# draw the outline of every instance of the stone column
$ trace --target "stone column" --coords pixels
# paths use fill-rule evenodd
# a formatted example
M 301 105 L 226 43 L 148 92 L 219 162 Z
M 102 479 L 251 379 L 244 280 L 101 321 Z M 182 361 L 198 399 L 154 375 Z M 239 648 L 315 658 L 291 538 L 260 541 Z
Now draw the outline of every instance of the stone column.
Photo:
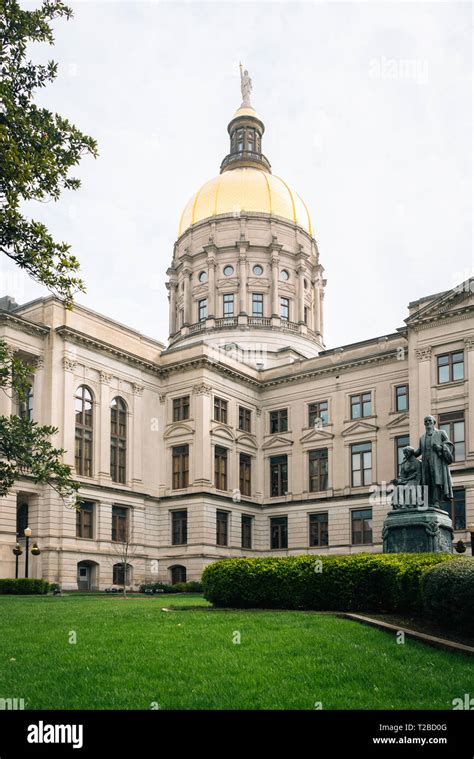
M 299 265 L 297 269 L 298 275 L 298 318 L 300 323 L 304 323 L 304 275 L 305 271 L 303 265 Z
M 410 404 L 411 408 L 410 419 L 410 437 L 416 441 L 413 445 L 417 445 L 421 432 L 424 428 L 423 420 L 426 415 L 431 413 L 431 368 L 432 350 L 431 346 L 426 346 L 421 348 L 417 348 L 415 352 L 418 362 L 418 386 L 415 398 L 410 397 Z
M 278 288 L 279 274 L 279 259 L 278 254 L 273 254 L 271 260 L 272 289 L 271 291 L 272 303 L 271 312 L 272 310 L 271 316 L 279 317 L 280 314 L 279 309 L 279 304 L 278 300 L 279 292 Z
M 474 335 L 465 339 L 465 374 L 468 378 L 468 408 L 472 411 L 474 408 Z M 468 454 L 474 454 L 474 424 L 469 424 L 469 433 L 467 449 Z
M 169 329 L 170 335 L 174 335 L 177 330 L 177 319 L 176 306 L 177 284 L 174 282 L 170 282 L 166 285 L 169 292 Z
M 183 271 L 184 283 L 184 325 L 188 325 L 192 323 L 191 306 L 191 272 L 188 268 Z
M 239 315 L 247 315 L 248 311 L 247 290 L 247 257 L 245 252 L 246 248 L 241 248 L 239 257 L 240 277 L 240 286 L 239 291 L 240 295 L 239 308 Z
M 193 484 L 197 486 L 211 485 L 213 481 L 213 469 L 211 455 L 211 446 L 209 434 L 211 428 L 212 412 L 212 387 L 204 382 L 193 385 L 193 390 L 195 414 L 195 436 L 192 454 L 193 458 L 191 469 L 194 473 Z M 206 441 L 203 446 L 199 441 Z
M 316 333 L 321 333 L 320 310 L 320 301 L 319 286 L 319 282 L 316 282 L 313 286 L 313 317 L 314 323 L 313 328 Z
M 208 257 L 208 318 L 214 318 L 216 315 L 216 304 L 215 281 L 215 277 L 216 265 L 214 257 Z
M 41 425 L 45 423 L 44 420 L 43 408 L 45 389 L 45 378 L 44 357 L 37 357 L 35 361 L 35 371 L 33 383 L 33 417 L 34 421 Z
M 110 465 L 110 443 L 111 421 L 111 410 L 110 405 L 111 401 L 110 386 L 112 375 L 101 370 L 100 375 L 100 421 L 98 433 L 94 442 L 99 448 L 99 457 L 98 472 L 101 479 L 111 480 Z
M 143 428 L 142 411 L 143 403 L 142 398 L 144 387 L 136 383 L 132 383 L 133 397 L 133 439 L 130 435 L 130 444 L 133 440 L 133 447 L 128 458 L 130 465 L 130 472 L 127 476 L 127 480 L 133 480 L 133 482 L 142 482 L 142 454 L 143 446 L 142 442 L 143 438 L 142 433 Z
M 75 427 L 74 404 L 75 385 L 74 372 L 76 365 L 75 360 L 65 356 L 62 362 L 63 367 L 64 387 L 62 424 L 58 425 L 60 430 L 62 426 L 62 447 L 66 450 L 63 459 L 64 463 L 74 467 L 75 463 Z
M 320 316 L 319 314 L 320 331 L 322 338 L 324 335 L 324 290 L 321 288 L 319 291 L 319 308 Z

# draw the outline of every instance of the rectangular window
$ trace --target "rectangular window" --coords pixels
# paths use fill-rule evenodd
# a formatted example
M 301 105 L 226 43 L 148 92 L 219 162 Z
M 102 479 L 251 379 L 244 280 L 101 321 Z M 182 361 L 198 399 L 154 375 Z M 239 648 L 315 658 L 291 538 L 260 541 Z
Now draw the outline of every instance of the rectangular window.
M 279 409 L 281 410 L 270 411 L 270 433 L 272 434 L 284 432 L 288 431 L 288 409 Z
M 309 451 L 309 491 L 312 492 L 327 490 L 328 486 L 328 448 L 320 449 Z
M 288 546 L 288 537 L 287 516 L 283 517 L 274 517 L 270 519 L 271 549 L 286 549 Z
M 362 443 L 360 444 L 355 444 L 351 446 L 351 461 L 352 483 L 353 487 L 363 486 L 371 484 L 372 480 L 372 443 Z
M 251 413 L 250 409 L 244 408 L 246 407 L 239 406 L 239 430 L 250 432 L 251 430 Z
M 199 322 L 205 321 L 207 317 L 207 299 L 202 299 L 198 301 L 198 318 Z
M 464 411 L 454 411 L 452 412 L 444 413 L 439 415 L 439 429 L 445 431 L 450 441 L 454 443 L 455 453 L 454 461 L 456 462 L 465 460 L 465 430 Z
M 215 487 L 220 490 L 227 490 L 227 449 L 222 447 L 216 446 L 215 449 Z
M 257 317 L 263 317 L 263 294 L 259 293 L 252 293 L 252 316 Z
M 185 420 L 189 418 L 190 402 L 190 395 L 181 397 L 173 399 L 173 422 Z
M 222 423 L 227 424 L 228 412 L 228 401 L 216 396 L 214 398 L 214 420 Z
M 282 496 L 287 495 L 288 487 L 288 470 L 287 455 L 281 455 L 283 456 L 271 457 L 270 460 L 270 489 L 271 497 Z
M 400 468 L 403 461 L 403 448 L 409 445 L 409 435 L 405 435 L 401 436 L 397 436 L 395 439 L 395 447 L 396 467 L 397 477 L 400 473 Z
M 442 508 L 447 511 L 453 523 L 453 528 L 456 530 L 462 530 L 466 529 L 465 498 L 465 488 L 462 487 L 458 488 L 453 488 L 453 500 L 443 503 Z
M 324 426 L 328 424 L 328 400 L 312 403 L 308 404 L 308 423 L 309 427 L 319 427 Z
M 173 489 L 178 489 L 187 488 L 189 483 L 189 446 L 188 444 L 172 448 L 172 485 Z
M 285 297 L 281 297 L 280 300 L 280 316 L 281 320 L 285 321 L 289 321 L 289 303 L 290 305 L 289 299 Z
M 309 520 L 310 538 L 309 545 L 312 547 L 328 546 L 328 512 L 313 514 L 309 514 Z
M 126 542 L 128 538 L 129 527 L 128 524 L 129 520 L 128 513 L 129 511 L 127 507 L 113 506 L 112 509 L 112 542 Z
M 403 385 L 395 387 L 395 408 L 397 412 L 407 411 L 409 407 L 409 390 L 408 385 Z
M 351 419 L 355 419 L 363 417 L 367 417 L 372 415 L 371 392 L 351 396 L 350 400 L 351 410 Z
M 183 545 L 187 543 L 187 510 L 171 511 L 172 527 L 172 545 Z
M 217 510 L 216 513 L 216 545 L 227 546 L 228 544 L 228 528 L 229 516 L 228 512 L 221 511 Z
M 306 306 L 304 306 L 304 322 L 307 326 L 308 325 L 309 315 L 309 308 Z
M 223 294 L 223 317 L 234 317 L 234 294 Z
M 438 383 L 441 384 L 452 382 L 464 379 L 464 351 L 459 351 L 437 356 L 437 363 Z
M 252 517 L 247 515 L 242 515 L 241 534 L 241 548 L 252 548 Z
M 94 504 L 91 502 L 81 502 L 80 506 L 80 510 L 76 512 L 76 537 L 91 539 L 93 538 L 93 516 Z
M 352 544 L 355 545 L 368 544 L 372 543 L 372 509 L 367 509 L 365 510 L 355 510 L 351 512 L 352 524 Z
M 241 495 L 247 496 L 251 496 L 251 456 L 246 454 L 240 453 L 239 462 L 239 487 Z

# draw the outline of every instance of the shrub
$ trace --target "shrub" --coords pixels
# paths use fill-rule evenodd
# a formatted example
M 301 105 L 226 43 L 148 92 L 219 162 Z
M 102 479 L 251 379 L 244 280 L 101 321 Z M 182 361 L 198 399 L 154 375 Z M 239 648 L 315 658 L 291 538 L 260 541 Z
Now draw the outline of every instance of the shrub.
M 351 611 L 372 611 L 419 610 L 421 606 L 420 582 L 423 572 L 434 565 L 454 559 L 452 554 L 353 554 L 346 556 L 331 556 L 305 555 L 281 558 L 227 559 L 216 562 L 205 568 L 202 579 L 204 595 L 210 601 L 219 607 L 305 609 Z
M 46 594 L 49 590 L 50 585 L 49 582 L 43 579 L 27 578 L 18 578 L 16 579 L 0 579 L 0 594 L 18 595 L 31 594 Z
M 424 613 L 432 619 L 440 621 L 448 627 L 463 628 L 467 631 L 474 632 L 474 557 L 456 557 L 456 560 L 432 568 L 423 575 L 421 586 L 421 591 Z

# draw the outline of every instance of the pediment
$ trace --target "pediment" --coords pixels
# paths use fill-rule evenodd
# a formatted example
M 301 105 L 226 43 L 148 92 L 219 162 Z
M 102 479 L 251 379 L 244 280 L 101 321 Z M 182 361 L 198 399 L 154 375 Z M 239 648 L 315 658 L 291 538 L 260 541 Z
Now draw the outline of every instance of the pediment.
M 223 425 L 216 425 L 211 431 L 211 436 L 222 438 L 229 441 L 234 441 L 235 439 L 233 432 L 227 427 Z
M 283 437 L 284 436 L 275 435 L 270 438 L 263 444 L 262 449 L 266 450 L 271 449 L 292 446 L 293 442 L 291 439 Z
M 445 318 L 451 314 L 467 307 L 474 307 L 474 279 L 472 278 L 461 283 L 447 292 L 442 293 L 406 319 L 405 322 L 409 327 L 420 322 L 436 320 L 438 318 Z
M 240 435 L 240 437 L 236 438 L 236 443 L 250 447 L 257 450 L 258 446 L 257 441 L 255 436 L 247 433 Z
M 395 417 L 387 424 L 387 428 L 394 428 L 400 426 L 406 426 L 409 421 L 409 413 L 402 413 Z
M 361 421 L 357 421 L 342 432 L 342 436 L 344 437 L 361 434 L 373 434 L 377 432 L 378 428 L 376 425 L 366 422 Z
M 334 438 L 334 434 L 323 428 L 313 428 L 306 432 L 300 439 L 300 443 L 326 442 Z
M 178 437 L 189 434 L 194 435 L 194 430 L 190 425 L 179 423 L 181 424 L 172 424 L 168 426 L 163 435 L 164 439 L 170 439 L 168 438 Z

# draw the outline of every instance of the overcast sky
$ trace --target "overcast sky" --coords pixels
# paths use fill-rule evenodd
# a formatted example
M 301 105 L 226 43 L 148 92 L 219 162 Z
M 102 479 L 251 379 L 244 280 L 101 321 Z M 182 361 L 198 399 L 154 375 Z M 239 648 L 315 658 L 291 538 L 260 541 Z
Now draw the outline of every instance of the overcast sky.
M 56 23 L 56 47 L 35 45 L 30 52 L 35 61 L 53 57 L 60 65 L 58 78 L 37 100 L 66 117 L 98 141 L 100 158 L 85 158 L 78 172 L 83 186 L 76 193 L 64 193 L 59 202 L 34 207 L 35 217 L 46 221 L 56 238 L 71 242 L 89 291 L 77 301 L 165 342 L 168 334 L 168 304 L 165 283 L 182 208 L 201 184 L 218 173 L 220 162 L 228 150 L 227 124 L 240 101 L 238 60 L 243 60 L 253 80 L 253 103 L 265 122 L 264 150 L 275 173 L 292 185 L 308 204 L 327 279 L 325 323 L 328 348 L 390 332 L 403 324 L 409 300 L 452 287 L 472 272 L 471 57 L 471 8 L 469 3 L 359 2 L 218 2 L 71 2 L 75 19 Z M 47 292 L 16 273 L 5 257 L 0 270 L 2 290 L 22 302 Z

